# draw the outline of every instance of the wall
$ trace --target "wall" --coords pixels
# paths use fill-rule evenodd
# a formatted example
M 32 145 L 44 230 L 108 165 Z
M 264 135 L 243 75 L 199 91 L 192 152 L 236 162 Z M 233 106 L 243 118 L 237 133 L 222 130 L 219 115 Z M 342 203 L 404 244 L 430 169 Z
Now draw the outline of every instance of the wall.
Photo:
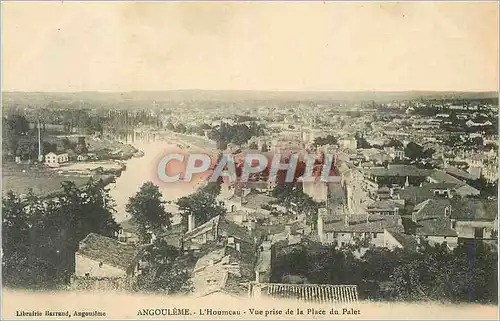
M 445 242 L 451 247 L 456 247 L 458 243 L 458 237 L 448 236 L 426 236 L 425 239 L 426 240 L 428 241 L 430 245 L 439 244 L 441 244 Z
M 122 242 L 130 243 L 134 243 L 138 242 L 138 238 L 136 234 L 134 233 L 121 231 L 123 232 L 119 233 L 118 237 L 121 243 Z
M 364 233 L 356 233 L 356 238 L 353 233 L 349 232 L 337 232 L 337 236 L 335 238 L 333 232 L 329 232 L 325 234 L 323 242 L 325 244 L 330 244 L 336 241 L 340 247 L 343 242 L 347 244 L 353 243 L 357 237 L 364 237 Z M 370 233 L 370 244 L 371 244 L 377 247 L 384 247 L 384 233 L 376 233 L 376 237 L 373 239 L 373 233 Z
M 303 192 L 308 195 L 314 200 L 319 202 L 324 201 L 326 201 L 327 195 L 327 185 L 323 183 L 304 183 L 303 186 Z
M 104 263 L 100 268 L 99 265 L 99 261 L 93 260 L 76 252 L 75 257 L 76 264 L 75 265 L 75 276 L 85 276 L 86 273 L 89 273 L 91 277 L 126 277 L 126 271 L 109 265 Z
M 186 240 L 186 244 L 188 244 L 190 249 L 198 249 L 200 245 L 207 243 L 208 241 L 212 241 L 216 239 L 215 238 L 212 227 L 210 225 L 210 229 L 202 231 L 194 237 L 188 240 Z
M 403 248 L 403 246 L 386 230 L 384 230 L 383 239 L 384 237 L 384 247 L 390 249 L 399 248 Z
M 463 238 L 474 238 L 475 230 L 476 227 L 486 228 L 483 233 L 483 238 L 487 239 L 491 237 L 491 232 L 497 228 L 494 222 L 488 222 L 468 221 L 456 222 L 455 230 L 458 234 L 458 237 Z

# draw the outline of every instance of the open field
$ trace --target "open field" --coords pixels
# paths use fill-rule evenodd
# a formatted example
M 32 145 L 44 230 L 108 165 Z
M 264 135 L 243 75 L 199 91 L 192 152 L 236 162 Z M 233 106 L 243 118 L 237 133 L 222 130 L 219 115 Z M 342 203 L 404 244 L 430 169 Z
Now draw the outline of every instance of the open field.
M 119 170 L 123 167 L 120 163 L 109 161 L 96 161 L 94 162 L 81 162 L 65 164 L 58 168 L 52 170 L 67 172 L 76 171 L 92 171 L 101 168 L 104 170 Z
M 193 149 L 200 149 L 206 151 L 211 151 L 216 150 L 216 144 L 212 141 L 202 137 L 198 137 L 193 135 L 182 134 L 170 132 L 165 132 L 163 135 L 166 139 L 172 141 L 172 143 L 177 143 L 182 144 L 184 148 Z
M 3 187 L 2 185 L 3 194 L 10 190 L 20 194 L 29 192 L 30 187 L 36 195 L 45 196 L 60 191 L 62 181 L 73 181 L 78 188 L 88 183 L 89 177 L 70 175 L 59 175 L 55 171 L 43 168 L 38 168 L 34 166 L 26 165 L 4 165 L 2 172 L 3 179 L 2 181 Z
M 116 141 L 107 139 L 95 140 L 91 138 L 87 138 L 86 140 L 89 145 L 89 153 L 101 153 L 105 151 L 111 152 L 117 152 L 117 154 L 121 155 L 125 158 L 129 158 L 133 156 L 133 155 L 137 150 L 133 146 L 126 144 L 121 143 Z

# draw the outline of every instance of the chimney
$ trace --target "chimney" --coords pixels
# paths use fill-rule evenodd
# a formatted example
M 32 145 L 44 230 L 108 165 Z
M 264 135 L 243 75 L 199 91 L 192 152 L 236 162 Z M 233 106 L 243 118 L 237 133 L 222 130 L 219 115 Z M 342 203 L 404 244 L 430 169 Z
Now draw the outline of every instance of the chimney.
M 327 209 L 321 208 L 319 209 L 318 209 L 317 228 L 318 235 L 321 241 L 323 239 L 324 235 L 324 220 L 325 210 Z
M 255 273 L 255 281 L 256 283 L 260 283 L 260 274 L 258 270 L 256 270 Z
M 240 243 L 236 243 L 235 246 L 236 246 L 235 248 L 239 253 L 240 249 Z
M 193 215 L 191 214 L 189 214 L 188 217 L 188 231 L 192 231 L 195 227 L 195 220 Z
M 451 215 L 451 206 L 446 206 L 448 207 L 445 207 L 444 213 L 445 217 L 450 217 Z
M 412 214 L 412 221 L 415 223 L 417 223 L 416 211 L 413 211 Z

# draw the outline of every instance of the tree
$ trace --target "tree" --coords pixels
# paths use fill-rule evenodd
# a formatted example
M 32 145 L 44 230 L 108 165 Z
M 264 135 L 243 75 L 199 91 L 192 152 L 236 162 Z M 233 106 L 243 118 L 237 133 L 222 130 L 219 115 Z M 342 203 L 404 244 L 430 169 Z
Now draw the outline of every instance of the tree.
M 18 147 L 16 151 L 16 156 L 18 156 L 22 159 L 30 159 L 30 150 L 29 145 L 23 144 Z
M 406 156 L 411 159 L 414 160 L 418 160 L 424 158 L 425 158 L 424 150 L 423 147 L 413 142 L 409 142 L 405 148 L 404 151 Z
M 179 124 L 175 129 L 176 132 L 181 133 L 186 133 L 187 129 L 185 125 L 183 124 Z
M 226 209 L 223 202 L 217 200 L 217 195 L 209 190 L 203 188 L 192 194 L 178 199 L 177 204 L 179 208 L 182 212 L 183 222 L 187 231 L 187 220 L 189 215 L 193 215 L 197 226 L 206 222 L 212 218 L 226 213 Z
M 165 126 L 168 130 L 175 131 L 175 126 L 171 123 L 173 122 L 167 122 L 166 126 Z
M 8 260 L 13 257 L 20 254 L 26 254 L 26 251 L 29 245 L 29 220 L 24 210 L 26 203 L 17 195 L 9 190 L 3 198 L 2 205 L 2 217 L 3 221 L 2 228 L 2 245 L 3 257 Z
M 168 294 L 186 294 L 192 291 L 193 288 L 190 279 L 187 267 L 186 260 L 179 257 L 179 251 L 174 247 L 169 245 L 161 239 L 158 239 L 147 248 L 144 259 L 147 265 L 140 275 L 136 277 L 134 284 L 135 290 L 153 292 L 160 292 Z
M 72 149 L 74 147 L 70 140 L 69 141 L 68 137 L 66 137 L 62 139 L 62 143 L 65 150 Z
M 222 186 L 221 186 L 223 182 L 223 178 L 221 177 L 219 177 L 216 182 L 208 182 L 207 185 L 202 188 L 202 192 L 203 191 L 212 195 L 216 197 L 220 194 Z
M 413 301 L 428 300 L 450 302 L 496 303 L 498 299 L 497 251 L 490 246 L 481 242 L 474 241 L 460 245 L 453 250 L 449 250 L 446 244 L 431 246 L 425 243 L 400 249 L 371 248 L 359 259 L 352 254 L 357 250 L 357 246 L 326 246 L 312 242 L 297 245 L 284 251 L 277 250 L 271 273 L 273 282 L 281 282 L 284 276 L 291 275 L 297 276 L 311 283 L 328 284 L 358 284 L 360 293 L 365 298 L 375 300 L 400 300 Z M 366 240 L 359 244 L 366 248 Z
M 292 183 L 282 183 L 284 184 L 279 184 L 272 190 L 272 195 L 277 198 L 279 204 L 285 206 L 288 210 L 292 210 L 292 204 L 295 205 L 295 208 L 298 213 L 304 213 L 310 215 L 316 214 L 319 208 L 322 204 L 315 201 L 308 195 L 304 193 L 302 189 L 296 186 Z
M 315 138 L 313 145 L 315 146 L 332 145 L 336 145 L 337 143 L 337 138 L 332 135 L 328 135 L 325 137 L 319 137 Z
M 360 148 L 364 149 L 371 148 L 371 146 L 369 142 L 363 137 L 362 136 L 358 136 L 357 138 L 356 136 L 357 146 L 358 150 Z
M 87 146 L 81 144 L 77 144 L 74 149 L 74 152 L 79 155 L 85 154 L 88 153 L 88 149 Z
M 6 231 L 3 235 L 3 242 L 2 247 L 6 253 L 2 258 L 4 282 L 10 286 L 28 288 L 52 288 L 58 284 L 67 282 L 74 269 L 74 254 L 78 247 L 79 242 L 90 233 L 95 233 L 114 238 L 119 228 L 113 217 L 114 204 L 108 193 L 103 186 L 102 181 L 90 180 L 83 188 L 77 188 L 73 182 L 62 182 L 62 191 L 47 198 L 41 198 L 30 192 L 25 197 L 21 198 L 10 192 L 3 198 L 2 210 L 8 219 L 2 222 L 2 229 Z
M 145 182 L 135 196 L 130 198 L 126 206 L 126 212 L 130 214 L 132 219 L 137 226 L 139 239 L 141 243 L 148 243 L 150 240 L 151 233 L 159 233 L 165 229 L 163 228 L 171 228 L 171 222 L 172 214 L 165 210 L 165 201 L 162 200 L 162 195 L 158 187 L 151 182 Z

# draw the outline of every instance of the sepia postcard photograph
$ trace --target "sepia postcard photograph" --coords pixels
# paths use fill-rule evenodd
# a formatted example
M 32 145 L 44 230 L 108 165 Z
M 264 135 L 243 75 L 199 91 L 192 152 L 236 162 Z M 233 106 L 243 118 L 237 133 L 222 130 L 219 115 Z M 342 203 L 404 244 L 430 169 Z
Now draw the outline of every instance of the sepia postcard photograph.
M 499 1 L 1 1 L 1 203 L 1 318 L 7 320 L 215 320 L 498 320 L 499 42 Z

